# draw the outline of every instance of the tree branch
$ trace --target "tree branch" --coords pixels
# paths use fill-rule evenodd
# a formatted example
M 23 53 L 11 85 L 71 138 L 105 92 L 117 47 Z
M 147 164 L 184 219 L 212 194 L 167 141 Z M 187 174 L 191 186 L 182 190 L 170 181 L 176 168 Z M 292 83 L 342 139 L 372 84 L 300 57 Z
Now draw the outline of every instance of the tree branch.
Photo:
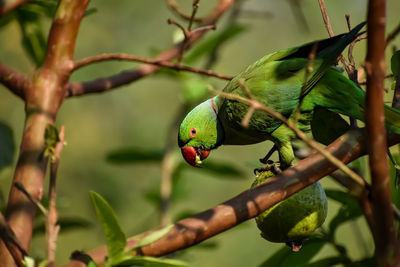
M 78 96 L 91 93 L 100 93 L 120 86 L 125 85 L 154 73 L 159 67 L 155 66 L 144 65 L 136 69 L 122 72 L 118 74 L 103 78 L 101 78 L 91 81 L 80 83 L 75 83 L 69 84 L 66 97 L 74 96 Z M 215 24 L 222 15 L 231 7 L 235 0 L 219 0 L 219 1 L 215 9 L 202 21 L 202 26 Z M 181 43 L 163 52 L 156 58 L 153 60 L 162 61 L 168 61 L 178 56 L 179 54 L 182 43 Z M 204 31 L 193 33 L 191 36 L 188 47 L 200 39 L 204 35 Z
M 390 185 L 389 168 L 387 158 L 387 153 L 386 130 L 384 120 L 384 88 L 385 66 L 385 38 L 386 8 L 386 0 L 370 0 L 368 6 L 368 24 L 367 31 L 368 35 L 367 54 L 365 65 L 367 76 L 366 105 L 365 112 L 369 161 L 372 182 L 371 191 L 372 217 L 373 215 L 373 231 L 378 265 L 383 266 L 400 266 L 400 253 L 399 244 L 396 237 L 392 207 Z
M 200 22 L 204 20 L 203 18 L 194 17 L 190 15 L 186 14 L 179 10 L 177 3 L 176 4 L 175 0 L 167 0 L 167 4 L 169 8 L 173 11 L 180 17 L 186 20 L 191 20 L 195 22 Z
M 58 110 L 64 98 L 70 73 L 73 67 L 73 55 L 77 33 L 89 0 L 76 1 L 60 0 L 49 34 L 46 57 L 43 65 L 33 76 L 29 87 L 25 89 L 26 116 L 20 152 L 12 184 L 18 183 L 22 184 L 31 197 L 41 200 L 43 192 L 43 182 L 46 171 L 47 159 L 43 154 L 45 147 L 45 130 L 48 124 L 54 124 Z M 37 208 L 26 196 L 13 186 L 10 191 L 6 214 L 6 219 L 18 238 L 23 249 L 28 250 L 32 234 L 33 222 Z M 12 259 L 5 248 L 1 246 L 0 251 L 1 264 L 8 266 L 13 266 Z
M 48 212 L 46 218 L 46 227 L 47 249 L 47 267 L 52 267 L 56 266 L 55 261 L 56 243 L 60 227 L 61 226 L 57 225 L 58 215 L 56 207 L 56 181 L 61 152 L 64 146 L 65 136 L 65 129 L 62 125 L 59 135 L 59 142 L 56 144 L 54 152 L 54 160 L 51 160 L 50 167 L 49 197 L 49 205 Z
M 214 72 L 210 70 L 200 69 L 187 66 L 184 66 L 172 63 L 169 61 L 161 61 L 153 59 L 149 59 L 132 55 L 124 54 L 104 54 L 92 57 L 91 57 L 77 61 L 74 65 L 74 70 L 81 68 L 90 64 L 111 60 L 119 60 L 140 62 L 157 66 L 164 67 L 172 69 L 179 71 L 186 71 L 208 76 L 216 77 L 217 78 L 231 81 L 232 77 L 219 74 Z
M 316 153 L 299 162 L 297 165 L 286 170 L 277 176 L 267 180 L 267 182 L 255 188 L 247 190 L 235 197 L 211 209 L 207 210 L 192 217 L 184 219 L 175 223 L 173 228 L 167 235 L 153 243 L 142 248 L 139 253 L 143 255 L 156 256 L 162 256 L 184 248 L 189 247 L 229 229 L 243 222 L 256 216 L 280 201 L 306 187 L 337 169 L 332 163 L 319 153 Z M 324 149 L 346 164 L 365 154 L 367 150 L 366 143 L 365 132 L 361 129 L 350 131 Z M 105 246 L 87 253 L 99 264 L 103 263 L 108 251 Z M 389 137 L 389 143 L 393 145 L 400 142 L 400 135 L 393 135 Z M 71 261 L 67 267 L 84 266 L 83 264 L 77 261 Z M 129 239 L 127 249 L 135 245 L 134 237 Z M 148 235 L 151 232 L 147 232 L 139 236 Z
M 19 72 L 15 70 L 0 62 L 0 83 L 2 84 L 14 94 L 22 99 L 24 99 L 24 92 L 29 86 L 30 82 L 26 76 Z

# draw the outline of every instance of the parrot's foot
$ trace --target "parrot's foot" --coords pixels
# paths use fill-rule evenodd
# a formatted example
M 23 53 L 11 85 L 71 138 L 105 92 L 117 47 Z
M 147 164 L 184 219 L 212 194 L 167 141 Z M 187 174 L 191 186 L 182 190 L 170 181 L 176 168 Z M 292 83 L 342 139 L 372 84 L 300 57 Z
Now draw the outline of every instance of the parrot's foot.
M 270 161 L 269 159 L 272 155 L 277 149 L 278 148 L 274 145 L 266 155 L 264 158 L 258 160 L 260 161 L 260 162 L 264 164 L 268 164 Z
M 296 241 L 291 241 L 286 243 L 286 245 L 287 245 L 291 248 L 293 252 L 298 252 L 302 247 L 302 241 L 300 240 Z
M 280 167 L 280 163 L 278 162 L 274 162 L 270 160 L 269 159 L 266 163 L 266 165 L 262 167 L 254 169 L 254 174 L 257 175 L 257 173 L 261 173 L 267 171 L 271 171 L 275 173 L 276 174 L 280 174 L 282 171 Z

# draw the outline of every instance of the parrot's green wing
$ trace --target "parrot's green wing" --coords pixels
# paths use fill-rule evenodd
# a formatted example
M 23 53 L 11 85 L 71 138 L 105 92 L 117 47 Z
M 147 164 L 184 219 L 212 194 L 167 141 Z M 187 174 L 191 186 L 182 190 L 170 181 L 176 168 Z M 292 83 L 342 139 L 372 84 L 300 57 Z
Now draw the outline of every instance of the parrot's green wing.
M 331 67 L 347 45 L 351 43 L 355 38 L 360 35 L 359 32 L 366 23 L 364 22 L 358 25 L 354 28 L 348 33 L 339 35 L 335 39 L 335 37 L 325 40 L 330 41 L 325 49 L 325 46 L 319 53 L 317 49 L 316 57 L 323 59 L 321 64 L 316 71 L 312 74 L 311 78 L 307 80 L 302 89 L 302 93 L 301 98 L 308 94 L 313 87 L 320 79 L 329 67 Z M 314 45 L 324 45 L 324 42 L 320 42 Z
M 354 40 L 358 36 L 363 33 L 358 33 L 366 23 L 364 22 L 358 25 L 348 33 L 341 34 L 333 37 L 308 43 L 304 45 L 279 51 L 267 55 L 257 62 L 254 66 L 250 66 L 250 68 L 258 67 L 272 61 L 284 61 L 290 59 L 308 59 L 314 48 L 315 50 L 315 57 L 317 62 L 315 62 L 316 70 L 310 74 L 312 74 L 311 78 L 303 85 L 302 93 L 302 97 L 304 97 L 320 79 L 328 68 L 333 65 L 336 60 L 340 55 L 346 46 Z M 303 64 L 298 67 L 304 68 Z M 322 62 L 318 63 L 319 58 Z

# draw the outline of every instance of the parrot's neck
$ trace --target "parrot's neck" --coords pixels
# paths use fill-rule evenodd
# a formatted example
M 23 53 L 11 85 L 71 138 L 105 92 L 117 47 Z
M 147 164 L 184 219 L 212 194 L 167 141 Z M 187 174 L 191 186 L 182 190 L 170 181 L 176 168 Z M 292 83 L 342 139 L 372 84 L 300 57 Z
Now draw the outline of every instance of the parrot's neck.
M 213 109 L 216 114 L 217 115 L 218 115 L 220 108 L 221 107 L 223 102 L 223 98 L 218 95 L 212 98 L 211 99 L 211 104 Z

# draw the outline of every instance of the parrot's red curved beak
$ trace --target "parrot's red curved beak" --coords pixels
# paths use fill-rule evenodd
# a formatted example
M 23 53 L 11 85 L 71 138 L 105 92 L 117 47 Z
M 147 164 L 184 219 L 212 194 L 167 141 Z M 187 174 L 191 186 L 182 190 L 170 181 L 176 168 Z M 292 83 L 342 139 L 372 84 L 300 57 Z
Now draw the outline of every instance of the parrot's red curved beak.
M 210 150 L 207 150 L 195 148 L 193 147 L 188 146 L 186 147 L 182 147 L 181 150 L 183 156 L 186 161 L 191 165 L 195 167 L 200 167 L 201 161 L 207 158 L 210 153 Z

